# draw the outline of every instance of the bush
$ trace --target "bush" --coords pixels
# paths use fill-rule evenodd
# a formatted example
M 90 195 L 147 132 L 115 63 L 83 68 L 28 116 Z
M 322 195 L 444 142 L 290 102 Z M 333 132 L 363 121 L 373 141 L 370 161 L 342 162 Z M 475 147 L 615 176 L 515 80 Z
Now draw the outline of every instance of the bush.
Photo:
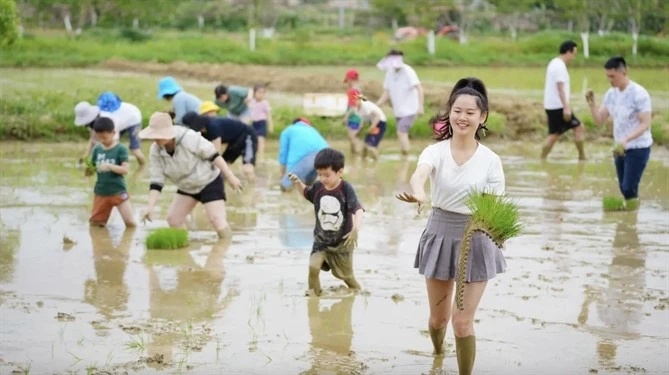
M 5 46 L 12 45 L 18 38 L 18 19 L 16 9 L 16 4 L 14 0 L 0 0 L 0 46 Z

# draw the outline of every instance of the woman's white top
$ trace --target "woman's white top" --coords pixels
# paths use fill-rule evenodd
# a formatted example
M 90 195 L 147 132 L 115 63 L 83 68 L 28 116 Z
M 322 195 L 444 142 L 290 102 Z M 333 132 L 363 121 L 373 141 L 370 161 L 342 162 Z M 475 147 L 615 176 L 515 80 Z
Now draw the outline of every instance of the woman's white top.
M 485 146 L 479 143 L 476 151 L 463 165 L 459 166 L 455 163 L 451 151 L 451 140 L 445 140 L 429 146 L 420 154 L 418 165 L 425 164 L 431 167 L 430 181 L 432 206 L 444 210 L 469 215 L 472 211 L 465 205 L 465 200 L 469 193 L 473 191 L 483 192 L 496 195 L 503 195 L 505 191 L 505 178 L 501 160 L 498 155 Z

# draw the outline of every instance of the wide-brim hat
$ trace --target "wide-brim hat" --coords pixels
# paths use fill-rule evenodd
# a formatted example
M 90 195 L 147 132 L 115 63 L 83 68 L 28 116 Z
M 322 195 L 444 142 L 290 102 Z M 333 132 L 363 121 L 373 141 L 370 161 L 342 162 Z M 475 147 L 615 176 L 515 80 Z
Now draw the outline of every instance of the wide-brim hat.
M 93 122 L 98 116 L 100 112 L 100 107 L 94 106 L 87 102 L 79 102 L 74 108 L 75 115 L 74 124 L 77 126 L 82 126 L 87 125 Z
M 175 128 L 171 117 L 168 113 L 162 112 L 155 112 L 151 116 L 147 127 L 139 132 L 139 137 L 143 139 L 148 139 L 152 140 L 161 139 L 171 139 L 175 138 Z
M 204 114 L 209 112 L 216 111 L 220 110 L 220 107 L 214 103 L 210 101 L 205 101 L 200 104 L 199 110 L 199 114 Z
M 158 84 L 158 99 L 162 99 L 166 95 L 173 95 L 177 93 L 182 90 L 182 87 L 177 84 L 176 80 L 173 77 L 169 76 L 161 79 Z

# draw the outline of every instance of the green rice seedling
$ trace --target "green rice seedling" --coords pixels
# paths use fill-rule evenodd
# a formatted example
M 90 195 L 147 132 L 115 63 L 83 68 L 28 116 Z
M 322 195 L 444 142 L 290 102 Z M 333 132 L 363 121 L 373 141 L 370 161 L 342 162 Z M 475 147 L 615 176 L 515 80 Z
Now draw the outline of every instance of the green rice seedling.
M 95 173 L 97 169 L 95 165 L 92 160 L 93 159 L 88 158 L 84 158 L 83 160 L 85 165 L 85 176 L 91 176 Z
M 612 149 L 612 153 L 614 157 L 624 157 L 625 155 L 625 148 L 620 144 L 614 144 L 613 148 Z
M 621 197 L 604 197 L 602 200 L 603 210 L 608 212 L 613 211 L 622 211 L 626 209 L 625 202 L 623 198 Z
M 162 228 L 154 231 L 146 237 L 146 245 L 147 249 L 156 249 L 165 250 L 185 248 L 189 245 L 188 231 L 184 229 L 174 228 Z
M 466 204 L 471 209 L 472 214 L 466 227 L 460 249 L 458 264 L 458 275 L 456 289 L 456 305 L 459 310 L 464 310 L 464 288 L 466 280 L 468 258 L 473 234 L 478 231 L 485 234 L 501 249 L 507 240 L 518 235 L 521 231 L 519 208 L 516 202 L 504 195 L 500 196 L 477 192 L 471 192 L 466 200 Z
M 625 209 L 628 211 L 633 211 L 637 209 L 638 209 L 639 202 L 637 198 L 633 199 L 629 199 L 625 201 Z

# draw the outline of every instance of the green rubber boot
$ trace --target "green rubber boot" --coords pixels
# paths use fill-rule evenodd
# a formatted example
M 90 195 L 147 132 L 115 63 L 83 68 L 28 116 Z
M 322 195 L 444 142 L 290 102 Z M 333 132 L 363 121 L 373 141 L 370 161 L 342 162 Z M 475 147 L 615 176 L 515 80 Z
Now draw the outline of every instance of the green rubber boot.
M 440 355 L 444 354 L 444 341 L 446 330 L 446 326 L 440 329 L 436 329 L 428 325 L 429 332 L 434 348 L 434 355 Z
M 457 337 L 457 335 L 455 339 L 456 345 L 456 353 L 459 371 L 459 375 L 471 375 L 473 370 L 475 358 L 476 350 L 476 340 L 474 334 L 466 337 Z

